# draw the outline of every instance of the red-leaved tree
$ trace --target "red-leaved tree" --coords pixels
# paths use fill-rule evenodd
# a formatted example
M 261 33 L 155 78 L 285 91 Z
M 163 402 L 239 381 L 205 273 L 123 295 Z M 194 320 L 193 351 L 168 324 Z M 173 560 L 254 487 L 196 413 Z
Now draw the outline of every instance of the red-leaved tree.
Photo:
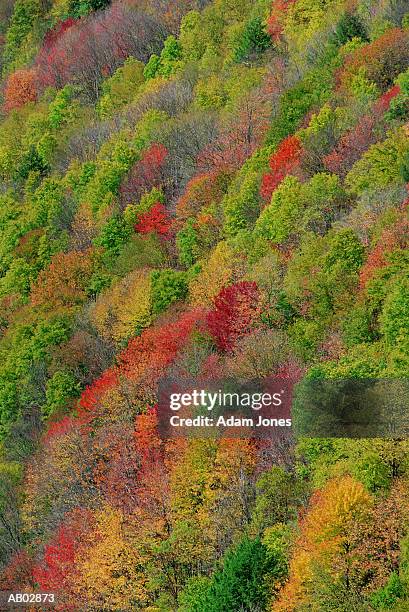
M 140 215 L 137 224 L 134 226 L 136 231 L 141 234 L 156 233 L 165 239 L 169 238 L 169 233 L 171 226 L 171 220 L 167 211 L 164 205 L 159 202 L 151 207 L 147 212 Z
M 106 394 L 120 385 L 131 383 L 133 398 L 151 404 L 153 398 L 156 391 L 156 384 L 165 371 L 188 341 L 193 330 L 204 321 L 204 313 L 200 308 L 181 314 L 177 320 L 172 323 L 167 323 L 146 329 L 141 335 L 131 339 L 127 347 L 118 355 L 117 365 L 107 370 L 96 380 L 84 390 L 79 401 L 79 415 L 82 423 L 86 423 L 93 419 L 98 405 Z
M 136 162 L 122 183 L 120 190 L 121 202 L 124 207 L 130 203 L 138 202 L 142 195 L 155 187 L 159 188 L 162 187 L 165 180 L 164 166 L 168 156 L 168 152 L 165 146 L 159 143 L 152 143 L 143 154 L 140 160 Z
M 388 265 L 387 254 L 397 248 L 408 248 L 409 244 L 409 222 L 406 218 L 402 218 L 395 224 L 391 227 L 384 230 L 378 242 L 369 254 L 365 263 L 360 270 L 359 282 L 361 289 L 364 289 L 369 281 L 373 278 L 377 270 L 382 268 Z
M 57 602 L 63 606 L 62 597 L 66 602 L 66 606 L 72 604 L 73 588 L 75 584 L 75 561 L 76 555 L 81 546 L 82 540 L 90 525 L 92 513 L 85 509 L 77 509 L 72 511 L 67 515 L 50 542 L 45 546 L 43 560 L 34 567 L 33 572 L 34 578 L 42 592 L 52 592 L 56 594 Z M 59 607 L 60 610 L 72 609 L 69 607 Z M 57 600 L 60 595 L 60 601 Z
M 269 163 L 271 170 L 263 176 L 260 191 L 261 196 L 266 200 L 270 200 L 273 192 L 287 175 L 297 170 L 300 164 L 302 152 L 302 146 L 300 140 L 297 136 L 290 136 L 281 142 L 276 151 L 271 157 Z
M 357 48 L 347 59 L 339 74 L 340 84 L 346 88 L 349 86 L 351 79 L 359 70 L 363 68 L 368 79 L 375 82 L 384 92 L 392 86 L 396 77 L 407 68 L 409 53 L 409 31 L 397 28 L 393 28 L 388 30 L 381 36 L 372 42 L 362 47 Z
M 256 282 L 242 281 L 222 289 L 215 299 L 213 309 L 207 314 L 207 325 L 210 332 L 214 338 L 219 349 L 226 351 L 231 350 L 238 339 L 251 331 L 255 326 L 260 314 L 260 295 Z
M 329 154 L 324 157 L 324 164 L 327 170 L 344 178 L 354 164 L 370 146 L 379 140 L 379 135 L 376 128 L 380 123 L 384 114 L 389 108 L 390 102 L 400 91 L 399 86 L 394 86 L 380 97 L 372 106 L 371 113 L 360 117 L 359 122 L 352 128 L 343 135 L 334 149 Z
M 160 51 L 163 40 L 167 35 L 159 19 L 134 9 L 123 3 L 114 3 L 107 10 L 94 13 L 74 23 L 70 20 L 65 21 L 47 36 L 43 46 L 36 60 L 39 87 L 42 90 L 49 86 L 60 88 L 69 82 L 79 85 L 92 102 L 98 98 L 101 79 L 113 73 L 130 54 L 145 63 L 152 53 Z
M 267 31 L 271 38 L 274 43 L 278 43 L 280 40 L 283 33 L 283 23 L 285 14 L 290 6 L 295 3 L 296 0 L 273 0 L 271 12 L 267 20 Z

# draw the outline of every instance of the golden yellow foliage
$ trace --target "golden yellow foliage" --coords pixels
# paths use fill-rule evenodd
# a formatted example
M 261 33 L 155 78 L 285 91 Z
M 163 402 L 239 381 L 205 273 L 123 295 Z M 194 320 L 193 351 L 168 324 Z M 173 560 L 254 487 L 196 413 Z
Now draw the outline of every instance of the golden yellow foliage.
M 147 600 L 146 582 L 148 578 L 144 572 L 144 565 L 146 560 L 140 551 L 135 531 L 125 521 L 121 512 L 108 506 L 96 514 L 97 528 L 88 536 L 89 540 L 80 552 L 76 562 L 80 578 L 77 587 L 79 598 L 94 608 L 126 611 L 140 609 Z
M 237 272 L 234 263 L 234 255 L 231 249 L 226 242 L 220 242 L 212 252 L 207 260 L 203 262 L 201 271 L 192 281 L 189 286 L 190 300 L 193 306 L 209 306 L 222 288 L 232 282 Z
M 91 318 L 95 326 L 101 335 L 114 342 L 119 343 L 134 335 L 150 323 L 150 277 L 147 271 L 136 270 L 114 285 L 99 297 L 91 312 Z
M 329 567 L 334 556 L 341 551 L 342 545 L 346 542 L 348 531 L 354 522 L 364 522 L 372 505 L 372 497 L 366 491 L 363 485 L 347 475 L 341 478 L 330 480 L 322 490 L 316 492 L 311 502 L 310 507 L 301 525 L 301 535 L 295 545 L 292 559 L 290 563 L 289 579 L 280 594 L 278 600 L 273 603 L 272 608 L 273 612 L 293 612 L 301 604 L 308 604 L 309 587 L 314 579 L 313 568 L 316 563 L 321 567 Z

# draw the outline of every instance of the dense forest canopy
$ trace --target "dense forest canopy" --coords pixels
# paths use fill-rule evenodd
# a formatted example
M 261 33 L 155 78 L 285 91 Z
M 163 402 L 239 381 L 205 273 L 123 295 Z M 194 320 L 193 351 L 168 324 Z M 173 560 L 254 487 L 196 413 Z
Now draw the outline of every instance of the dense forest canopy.
M 0 4 L 0 591 L 55 593 L 59 611 L 304 612 L 409 610 L 409 443 L 404 439 L 301 438 L 278 443 L 245 439 L 162 439 L 157 432 L 157 385 L 163 376 L 310 379 L 389 379 L 409 377 L 409 8 L 407 0 L 2 0 Z

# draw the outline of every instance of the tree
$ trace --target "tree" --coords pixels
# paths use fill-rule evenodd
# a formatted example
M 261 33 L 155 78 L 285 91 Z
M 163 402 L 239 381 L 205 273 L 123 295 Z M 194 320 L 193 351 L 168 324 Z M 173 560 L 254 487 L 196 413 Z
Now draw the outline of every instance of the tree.
M 406 119 L 409 113 L 408 109 L 409 87 L 409 69 L 396 79 L 396 87 L 399 88 L 399 92 L 397 96 L 391 101 L 390 108 L 388 113 L 388 117 L 399 119 Z
M 214 300 L 214 305 L 207 317 L 207 325 L 218 346 L 222 350 L 231 350 L 238 339 L 251 331 L 257 324 L 260 313 L 259 308 L 259 292 L 255 282 L 242 281 L 223 288 Z
M 32 289 L 31 294 L 31 302 L 33 306 L 40 306 L 46 309 L 50 309 L 68 306 L 73 306 L 84 302 L 87 296 L 86 291 L 92 272 L 92 262 L 89 254 L 85 254 L 76 252 L 60 253 L 54 256 L 48 268 L 42 271 Z
M 103 78 L 110 75 L 123 64 L 124 60 L 130 55 L 143 62 L 147 61 L 152 53 L 160 48 L 164 37 L 164 30 L 158 20 L 126 5 L 112 4 L 108 9 L 93 16 L 86 17 L 77 21 L 68 28 L 50 45 L 45 45 L 37 56 L 36 65 L 40 90 L 50 86 L 60 88 L 69 82 L 79 85 L 90 100 L 94 102 L 98 99 L 100 84 Z M 69 51 L 74 48 L 78 50 L 75 55 Z
M 372 114 L 362 116 L 356 126 L 346 132 L 342 137 L 334 149 L 324 157 L 324 166 L 331 172 L 335 173 L 344 178 L 355 162 L 359 160 L 364 152 L 373 144 L 380 140 L 376 128 L 384 114 L 388 109 L 391 102 L 399 93 L 399 89 L 394 87 L 379 98 L 372 106 Z
M 153 143 L 143 153 L 141 159 L 134 164 L 120 188 L 121 198 L 123 205 L 138 202 L 144 194 L 150 192 L 155 188 L 160 189 L 163 185 L 165 179 L 164 168 L 165 162 L 168 156 L 168 150 L 163 144 Z
M 98 103 L 98 111 L 101 118 L 107 118 L 112 116 L 120 108 L 131 102 L 137 94 L 139 88 L 143 82 L 143 64 L 130 55 L 126 60 L 123 66 L 116 70 L 113 76 L 103 82 L 102 87 L 102 95 Z
M 199 172 L 225 172 L 229 173 L 241 167 L 261 143 L 266 133 L 268 128 L 271 109 L 269 97 L 262 87 L 257 87 L 240 95 L 230 116 L 221 129 L 220 134 L 198 152 L 197 160 Z
M 261 475 L 256 484 L 257 495 L 253 515 L 253 524 L 258 533 L 263 533 L 266 528 L 274 526 L 276 524 L 284 524 L 297 518 L 299 510 L 306 501 L 308 496 L 308 485 L 290 472 L 286 472 L 282 467 L 274 466 Z
M 16 462 L 8 462 L 0 461 L 0 559 L 3 565 L 14 555 L 20 550 L 22 543 L 19 531 L 20 529 L 20 522 L 18 514 L 18 508 L 21 501 L 19 488 L 22 475 L 21 470 L 21 466 Z
M 81 395 L 79 402 L 80 416 L 87 418 L 93 418 L 93 412 L 96 408 L 107 392 L 118 386 L 119 380 L 117 368 L 111 368 L 104 371 L 102 375 L 96 379 L 93 383 L 86 388 Z
M 233 254 L 232 250 L 225 241 L 221 241 L 216 246 L 205 261 L 201 262 L 201 269 L 198 275 L 193 278 L 189 285 L 189 291 L 192 303 L 197 306 L 210 306 L 214 299 L 221 289 L 235 279 L 237 266 L 234 265 Z
M 257 170 L 252 172 L 247 172 L 241 181 L 234 181 L 231 188 L 226 196 L 223 200 L 224 215 L 225 219 L 224 228 L 226 233 L 230 236 L 235 236 L 242 230 L 252 228 L 260 212 L 261 204 L 259 194 L 260 174 Z
M 325 571 L 338 556 L 347 555 L 350 549 L 350 537 L 355 525 L 358 530 L 366 523 L 373 502 L 371 496 L 365 491 L 363 486 L 347 475 L 343 477 L 329 481 L 321 491 L 316 491 L 310 502 L 310 506 L 301 523 L 301 535 L 295 545 L 290 563 L 289 579 L 281 591 L 277 600 L 272 607 L 275 612 L 292 610 L 295 606 L 307 605 L 311 602 L 314 585 L 314 568 Z
M 42 409 L 43 418 L 47 418 L 68 405 L 72 400 L 80 395 L 80 387 L 75 377 L 71 372 L 61 370 L 56 372 L 47 382 L 46 395 L 46 402 Z
M 345 182 L 349 190 L 353 194 L 360 195 L 366 190 L 385 187 L 394 183 L 401 184 L 405 182 L 405 178 L 402 174 L 402 163 L 408 150 L 408 146 L 407 137 L 402 129 L 388 133 L 387 137 L 384 141 L 373 144 L 354 165 L 346 177 Z
M 77 555 L 76 566 L 78 573 L 78 577 L 75 589 L 80 600 L 101 608 L 120 609 L 130 611 L 145 604 L 147 600 L 147 577 L 145 568 L 146 558 L 140 550 L 137 533 L 133 525 L 126 521 L 121 512 L 106 505 L 99 511 L 94 514 L 95 528 L 88 531 L 85 543 Z
M 75 582 L 78 578 L 77 569 L 75 565 L 77 554 L 83 542 L 84 535 L 92 524 L 92 514 L 84 509 L 78 509 L 70 513 L 65 517 L 65 521 L 58 528 L 51 541 L 45 546 L 43 561 L 34 567 L 33 574 L 35 580 L 43 591 L 58 593 L 58 605 L 62 607 L 65 603 L 71 606 L 74 602 Z
M 388 266 L 388 256 L 396 247 L 404 248 L 408 247 L 409 223 L 406 219 L 399 219 L 396 223 L 390 227 L 385 228 L 376 244 L 369 253 L 360 271 L 360 288 L 365 288 L 367 284 L 376 274 L 379 269 Z
M 37 100 L 36 77 L 34 70 L 26 70 L 22 69 L 11 74 L 8 78 L 6 83 L 4 96 L 5 100 L 4 105 L 4 110 L 9 113 L 11 110 L 20 108 L 29 102 L 34 102 Z
M 177 234 L 176 239 L 176 244 L 180 263 L 187 268 L 190 268 L 195 262 L 199 256 L 200 252 L 198 231 L 195 226 L 195 222 L 194 218 L 189 218 L 185 224 Z
M 392 28 L 387 30 L 384 34 L 372 42 L 360 48 L 356 49 L 346 61 L 341 74 L 341 81 L 347 89 L 352 76 L 358 72 L 361 67 L 365 69 L 365 74 L 369 79 L 377 84 L 383 92 L 388 90 L 394 83 L 394 79 L 407 68 L 404 58 L 408 57 L 409 47 L 409 36 L 407 32 L 398 28 Z
M 134 383 L 132 387 L 133 401 L 151 405 L 153 401 L 155 385 L 161 376 L 187 342 L 194 329 L 203 322 L 204 315 L 202 310 L 196 309 L 181 314 L 176 323 L 167 323 L 146 329 L 138 336 L 131 339 L 126 348 L 118 355 L 117 365 L 110 368 L 85 389 L 79 401 L 80 417 L 86 422 L 95 418 L 96 411 L 106 393 L 118 388 L 120 379 Z
M 186 297 L 188 289 L 186 281 L 186 273 L 169 269 L 165 270 L 152 271 L 151 276 L 151 289 L 152 311 L 154 315 L 157 315 L 164 311 L 171 303 L 178 300 L 182 300 Z
M 396 280 L 390 291 L 386 298 L 380 319 L 381 327 L 381 331 L 385 337 L 386 342 L 391 346 L 393 346 L 408 339 L 409 319 L 409 283 L 407 279 Z
M 235 61 L 239 62 L 246 60 L 263 52 L 270 47 L 270 37 L 265 30 L 263 22 L 260 17 L 254 17 L 248 21 L 245 25 L 241 39 L 238 42 L 234 52 L 234 57 Z
M 297 136 L 288 136 L 279 146 L 274 154 L 270 158 L 269 163 L 271 170 L 269 173 L 263 175 L 260 193 L 265 200 L 270 200 L 273 192 L 288 174 L 292 174 L 299 169 L 301 158 L 302 148 L 300 140 Z
M 301 183 L 296 177 L 288 176 L 274 192 L 270 204 L 263 209 L 256 223 L 256 232 L 261 236 L 275 243 L 284 243 L 295 234 L 307 230 L 322 234 L 326 232 L 342 201 L 343 194 L 339 179 L 336 175 L 331 175 L 324 173 L 317 173 L 306 183 Z
M 0 588 L 3 590 L 12 591 L 16 591 L 19 589 L 35 589 L 35 583 L 33 573 L 34 560 L 33 560 L 24 549 L 22 549 L 15 553 L 11 558 L 9 562 L 0 573 Z
M 23 155 L 19 165 L 15 169 L 13 178 L 20 181 L 25 181 L 31 174 L 43 177 L 47 175 L 50 169 L 50 167 L 48 163 L 41 154 L 36 146 L 31 145 Z
M 144 71 L 144 76 L 146 80 L 154 78 L 157 76 L 162 76 L 166 78 L 170 77 L 177 67 L 179 61 L 182 57 L 182 52 L 180 42 L 172 35 L 165 40 L 160 56 L 153 54 L 146 65 Z
M 285 16 L 286 13 L 295 0 L 276 0 L 272 5 L 272 9 L 270 14 L 267 20 L 267 24 L 266 28 L 268 33 L 272 39 L 273 43 L 278 44 L 282 36 L 284 30 Z
M 265 580 L 274 567 L 269 561 L 267 550 L 259 538 L 252 540 L 245 537 L 240 541 L 238 545 L 227 552 L 223 560 L 223 567 L 213 575 L 205 597 L 203 610 L 207 612 L 221 612 L 225 610 L 231 610 L 250 609 L 254 606 L 264 606 L 268 603 L 269 593 Z
M 121 215 L 113 215 L 103 227 L 99 236 L 96 241 L 97 244 L 103 246 L 111 257 L 114 257 L 119 255 L 122 248 L 128 241 L 132 233 L 132 229 L 126 221 Z
M 81 17 L 88 14 L 89 12 L 103 9 L 110 4 L 111 0 L 70 0 L 70 10 L 75 17 Z
M 139 215 L 138 220 L 135 226 L 135 229 L 138 233 L 143 234 L 155 233 L 165 239 L 169 238 L 169 234 L 172 222 L 163 204 L 157 202 L 146 212 Z
M 231 176 L 228 172 L 222 171 L 196 175 L 188 182 L 181 196 L 178 200 L 176 206 L 176 212 L 177 222 L 182 222 L 186 220 L 190 217 L 196 217 L 203 208 L 210 206 L 213 202 L 219 203 L 225 194 L 231 180 Z
M 342 45 L 346 44 L 349 40 L 353 40 L 355 38 L 360 38 L 361 40 L 368 41 L 368 35 L 365 25 L 361 19 L 357 14 L 350 12 L 345 12 L 341 17 L 336 25 L 335 38 L 338 44 Z
M 99 296 L 91 312 L 92 321 L 101 335 L 106 338 L 119 344 L 142 331 L 150 323 L 151 293 L 151 284 L 149 274 L 144 271 L 135 270 L 127 275 L 122 281 L 116 283 L 109 289 Z
M 16 0 L 9 27 L 6 34 L 4 53 L 4 62 L 6 67 L 11 66 L 17 58 L 21 47 L 29 36 L 34 25 L 39 22 L 42 12 L 42 4 L 40 0 Z

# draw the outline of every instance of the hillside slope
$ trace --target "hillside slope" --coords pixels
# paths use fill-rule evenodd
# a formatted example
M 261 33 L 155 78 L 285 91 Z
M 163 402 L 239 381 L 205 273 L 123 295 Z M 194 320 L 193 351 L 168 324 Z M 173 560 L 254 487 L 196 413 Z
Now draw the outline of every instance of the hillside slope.
M 407 0 L 182 0 L 5 0 L 0 8 L 1 64 L 0 187 L 0 590 L 56 593 L 56 610 L 227 612 L 272 610 L 276 612 L 404 610 L 409 609 L 409 445 L 400 431 L 391 439 L 304 438 L 278 443 L 245 439 L 162 440 L 157 433 L 157 383 L 163 376 L 250 379 L 272 376 L 288 380 L 408 379 L 409 375 L 409 11 Z

